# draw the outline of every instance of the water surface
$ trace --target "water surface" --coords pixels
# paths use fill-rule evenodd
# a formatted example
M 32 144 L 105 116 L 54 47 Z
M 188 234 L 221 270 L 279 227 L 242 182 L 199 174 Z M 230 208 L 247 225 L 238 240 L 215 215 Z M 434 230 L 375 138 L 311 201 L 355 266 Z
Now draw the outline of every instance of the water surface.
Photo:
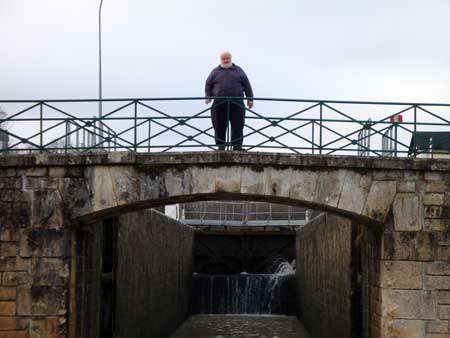
M 170 338 L 310 338 L 310 336 L 296 317 L 290 316 L 262 315 L 257 316 L 251 315 L 194 315 L 187 320 Z

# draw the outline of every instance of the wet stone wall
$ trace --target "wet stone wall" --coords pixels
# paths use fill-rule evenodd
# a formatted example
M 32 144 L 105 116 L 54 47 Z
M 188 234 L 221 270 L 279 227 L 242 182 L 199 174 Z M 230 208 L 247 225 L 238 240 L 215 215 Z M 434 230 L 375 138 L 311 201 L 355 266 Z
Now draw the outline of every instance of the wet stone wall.
M 352 312 L 352 274 L 351 270 L 352 260 L 352 224 L 350 220 L 332 215 L 322 214 L 297 231 L 297 293 L 299 317 L 303 321 L 305 326 L 314 338 L 332 338 L 337 337 L 352 338 L 352 324 L 351 320 Z
M 156 211 L 147 210 L 119 216 L 117 257 L 116 286 L 116 336 L 126 338 L 166 338 L 173 332 L 186 320 L 190 312 L 190 302 L 191 280 L 193 269 L 193 253 L 194 233 L 191 228 L 171 219 Z

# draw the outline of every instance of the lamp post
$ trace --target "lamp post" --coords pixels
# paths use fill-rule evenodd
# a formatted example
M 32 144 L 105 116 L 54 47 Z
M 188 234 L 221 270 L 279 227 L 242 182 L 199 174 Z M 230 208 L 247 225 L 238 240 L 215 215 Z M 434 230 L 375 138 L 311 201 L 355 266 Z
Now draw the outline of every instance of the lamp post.
M 99 34 L 98 38 L 99 46 L 99 85 L 98 89 L 99 101 L 98 111 L 100 135 L 100 139 L 99 141 L 103 142 L 103 132 L 102 115 L 103 117 L 102 108 L 102 49 L 101 51 L 102 43 L 102 29 L 101 31 L 102 25 L 102 10 L 103 0 L 100 0 L 99 13 L 99 28 L 98 30 Z

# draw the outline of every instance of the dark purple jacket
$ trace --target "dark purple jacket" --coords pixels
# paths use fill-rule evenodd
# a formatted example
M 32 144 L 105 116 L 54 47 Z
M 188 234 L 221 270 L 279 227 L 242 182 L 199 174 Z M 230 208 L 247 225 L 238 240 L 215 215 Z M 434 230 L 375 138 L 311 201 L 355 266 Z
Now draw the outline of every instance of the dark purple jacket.
M 238 66 L 233 63 L 233 66 L 229 68 L 223 68 L 219 66 L 213 69 L 206 81 L 205 88 L 205 94 L 207 97 L 212 96 L 231 96 L 242 97 L 244 93 L 248 97 L 253 97 L 253 92 L 249 81 L 244 71 Z

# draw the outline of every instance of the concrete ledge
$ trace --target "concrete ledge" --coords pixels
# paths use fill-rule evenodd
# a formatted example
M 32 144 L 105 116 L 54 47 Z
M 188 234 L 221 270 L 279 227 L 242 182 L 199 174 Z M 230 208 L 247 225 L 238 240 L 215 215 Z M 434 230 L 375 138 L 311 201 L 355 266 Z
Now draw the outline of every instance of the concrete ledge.
M 450 160 L 444 159 L 385 158 L 377 157 L 339 156 L 303 154 L 299 155 L 295 154 L 256 152 L 206 151 L 203 152 L 142 153 L 120 152 L 102 153 L 98 152 L 80 155 L 48 154 L 0 155 L 0 167 L 26 167 L 49 166 L 74 166 L 123 165 L 129 164 L 142 165 L 149 165 L 218 164 L 264 166 L 288 166 L 315 168 L 341 168 L 364 169 L 397 170 L 430 171 L 450 171 Z

